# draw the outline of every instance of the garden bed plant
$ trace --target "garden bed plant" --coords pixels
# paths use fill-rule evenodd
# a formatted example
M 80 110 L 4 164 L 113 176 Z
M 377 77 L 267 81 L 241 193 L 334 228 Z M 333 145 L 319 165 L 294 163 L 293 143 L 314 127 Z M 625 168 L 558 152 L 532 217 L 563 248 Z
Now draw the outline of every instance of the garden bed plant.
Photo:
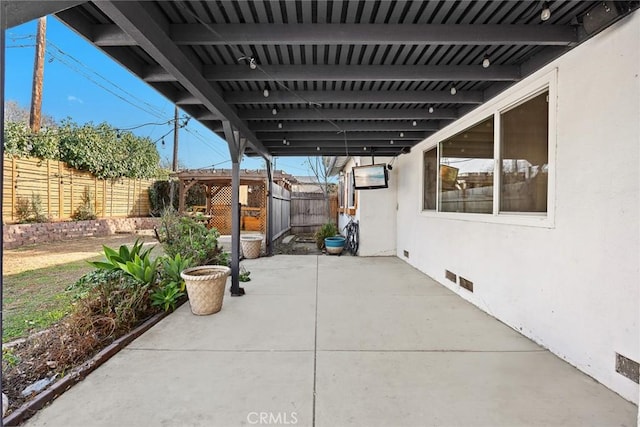
M 188 217 L 182 217 L 173 212 L 166 212 L 162 218 L 162 225 L 157 234 L 166 254 L 154 259 L 151 254 L 152 248 L 143 250 L 143 244 L 137 240 L 132 247 L 123 245 L 116 249 L 103 246 L 105 260 L 88 262 L 96 269 L 86 274 L 65 290 L 72 301 L 70 314 L 48 329 L 3 348 L 3 391 L 9 398 L 9 413 L 35 397 L 49 386 L 62 379 L 102 350 L 160 312 L 171 312 L 182 302 L 186 300 L 185 285 L 180 273 L 188 267 L 207 264 L 217 264 L 228 265 L 229 256 L 218 245 L 219 233 Z
M 3 347 L 3 392 L 8 396 L 11 410 L 15 409 L 53 382 L 63 377 L 76 366 L 84 362 L 100 350 L 158 312 L 173 310 L 184 295 L 179 275 L 180 269 L 190 265 L 190 259 L 164 256 L 152 260 L 149 248 L 143 251 L 141 242 L 137 242 L 130 248 L 124 245 L 117 250 L 104 246 L 105 261 L 89 262 L 97 269 L 84 275 L 66 290 L 73 300 L 70 314 L 52 327 L 7 347 Z

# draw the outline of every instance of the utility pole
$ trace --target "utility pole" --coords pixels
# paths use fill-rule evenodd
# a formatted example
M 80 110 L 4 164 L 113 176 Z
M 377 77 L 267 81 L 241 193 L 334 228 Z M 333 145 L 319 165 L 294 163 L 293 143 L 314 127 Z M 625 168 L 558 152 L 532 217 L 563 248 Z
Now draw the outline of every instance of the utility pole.
M 41 125 L 42 90 L 43 86 L 44 68 L 45 45 L 46 35 L 46 17 L 41 17 L 38 21 L 34 67 L 30 116 L 29 122 L 31 130 L 35 133 L 39 132 Z
M 176 173 L 178 168 L 178 133 L 179 129 L 178 120 L 178 108 L 176 104 L 174 107 L 174 133 L 173 148 L 172 171 L 174 173 Z M 173 203 L 175 196 L 175 185 L 180 185 L 178 180 L 177 182 L 178 184 L 174 180 L 170 180 L 170 192 L 169 197 L 171 202 L 170 203 L 173 207 Z
M 174 131 L 173 152 L 172 171 L 177 173 L 178 167 L 178 139 L 179 139 L 178 135 L 179 129 L 178 118 L 178 108 L 175 104 L 174 113 Z

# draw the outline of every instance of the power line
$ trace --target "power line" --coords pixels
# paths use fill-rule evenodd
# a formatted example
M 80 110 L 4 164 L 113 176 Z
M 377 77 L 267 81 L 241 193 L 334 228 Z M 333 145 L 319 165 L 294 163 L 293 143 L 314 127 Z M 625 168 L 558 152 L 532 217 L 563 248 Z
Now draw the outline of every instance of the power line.
M 51 60 L 56 60 L 87 79 L 88 80 L 109 93 L 137 108 L 147 113 L 160 118 L 164 115 L 164 110 L 144 100 L 129 92 L 105 77 L 56 45 L 54 42 L 48 39 L 46 43 L 58 53 L 51 52 L 51 49 L 47 50 Z M 128 100 L 121 95 L 106 87 L 92 78 L 90 74 L 93 74 L 116 89 L 137 102 L 147 106 L 153 111 L 149 111 Z M 35 39 L 35 35 L 16 35 L 11 37 L 13 41 L 25 39 Z M 19 48 L 34 47 L 36 44 L 22 44 L 18 45 L 8 46 L 10 48 Z M 69 60 L 76 64 L 75 67 Z M 68 60 L 62 57 L 68 58 Z
M 139 102 L 146 105 L 152 109 L 160 115 L 164 113 L 160 109 L 160 108 L 150 103 L 145 100 L 140 98 L 124 89 L 120 86 L 116 84 L 110 79 L 106 78 L 96 71 L 89 67 L 81 61 L 80 61 L 70 54 L 66 52 L 51 41 L 47 41 L 49 45 L 59 52 L 60 55 L 67 57 L 74 62 L 91 73 L 97 76 L 104 81 L 115 88 L 120 91 Z
M 95 126 L 92 127 L 96 133 L 111 133 L 115 132 L 117 134 L 120 132 L 126 132 L 142 128 L 148 126 L 168 125 L 173 124 L 175 120 L 173 118 L 167 120 L 163 122 L 148 122 L 128 127 L 115 127 L 109 124 L 108 123 L 109 128 L 104 130 L 99 129 Z M 53 127 L 47 129 L 57 135 L 73 134 L 73 130 L 65 131 L 63 127 L 57 126 Z M 179 125 L 181 129 L 182 128 L 188 125 L 189 117 L 184 116 L 179 119 L 184 121 Z M 82 125 L 77 125 L 81 127 L 86 126 L 86 124 Z M 25 123 L 24 126 L 28 127 Z M 149 139 L 151 137 L 146 137 Z M 171 130 L 173 131 L 173 127 Z
M 34 44 L 30 44 L 26 45 L 27 44 L 24 44 L 20 45 L 14 45 L 6 46 L 7 49 L 14 48 L 29 48 L 37 46 Z
M 224 157 L 225 154 L 218 150 L 211 142 L 206 140 L 200 133 L 192 129 L 186 128 L 185 130 L 203 143 L 207 147 L 212 149 L 215 153 L 223 157 Z
M 99 87 L 121 100 L 140 110 L 157 118 L 162 118 L 159 112 L 153 111 L 149 111 L 145 109 L 139 105 L 129 100 L 123 96 L 108 88 L 103 85 L 95 80 L 89 75 L 76 67 L 64 59 L 50 52 L 48 52 L 50 56 L 57 60 L 61 63 L 82 76 Z

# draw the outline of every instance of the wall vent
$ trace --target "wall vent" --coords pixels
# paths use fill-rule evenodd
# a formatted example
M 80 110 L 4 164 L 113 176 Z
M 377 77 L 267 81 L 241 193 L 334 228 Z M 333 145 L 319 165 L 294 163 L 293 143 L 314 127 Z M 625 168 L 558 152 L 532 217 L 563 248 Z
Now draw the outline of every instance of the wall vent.
M 473 292 L 473 282 L 470 281 L 460 276 L 459 278 L 459 282 L 460 286 L 466 289 L 471 292 Z
M 453 282 L 453 283 L 457 283 L 457 275 L 452 272 L 448 270 L 445 270 L 445 275 L 446 279 L 447 279 Z
M 616 353 L 616 363 L 615 370 L 622 375 L 635 382 L 635 383 L 639 383 L 640 379 L 640 365 L 639 363 L 620 354 Z
M 405 258 L 409 258 L 409 251 L 405 250 L 403 250 L 403 254 Z

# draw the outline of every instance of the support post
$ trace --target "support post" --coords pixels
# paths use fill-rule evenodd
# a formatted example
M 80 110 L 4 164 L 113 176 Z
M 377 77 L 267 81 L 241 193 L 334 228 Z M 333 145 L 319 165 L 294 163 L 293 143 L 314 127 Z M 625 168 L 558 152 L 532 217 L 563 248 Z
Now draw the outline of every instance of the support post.
M 0 189 L 4 188 L 4 123 L 5 91 L 5 37 L 7 2 L 0 2 Z M 4 274 L 0 278 L 0 329 L 2 329 L 3 320 L 4 316 L 2 312 L 4 305 L 4 294 L 3 290 Z M 4 215 L 0 207 L 0 234 L 3 234 L 4 225 Z M 3 262 L 3 248 L 0 244 L 0 270 L 2 270 Z M 3 193 L 0 193 L 0 206 L 4 206 Z
M 245 138 L 240 138 L 239 132 L 233 129 L 230 122 L 224 120 L 223 125 L 225 136 L 229 147 L 232 164 L 232 198 L 231 203 L 232 225 L 232 230 L 231 243 L 232 247 L 231 260 L 231 274 L 232 282 L 230 291 L 232 296 L 242 296 L 246 292 L 239 285 L 240 240 L 240 202 L 239 198 L 240 180 L 240 164 L 246 142 Z
M 267 174 L 267 218 L 266 247 L 268 256 L 273 256 L 273 234 L 274 226 L 273 222 L 274 218 L 273 211 L 273 173 L 271 161 L 269 159 L 265 159 Z
M 240 176 L 240 162 L 237 160 L 232 160 L 232 198 L 231 202 L 232 220 L 232 264 L 231 262 L 232 278 L 231 295 L 241 296 L 239 289 L 239 269 L 240 247 L 240 203 L 239 198 Z

